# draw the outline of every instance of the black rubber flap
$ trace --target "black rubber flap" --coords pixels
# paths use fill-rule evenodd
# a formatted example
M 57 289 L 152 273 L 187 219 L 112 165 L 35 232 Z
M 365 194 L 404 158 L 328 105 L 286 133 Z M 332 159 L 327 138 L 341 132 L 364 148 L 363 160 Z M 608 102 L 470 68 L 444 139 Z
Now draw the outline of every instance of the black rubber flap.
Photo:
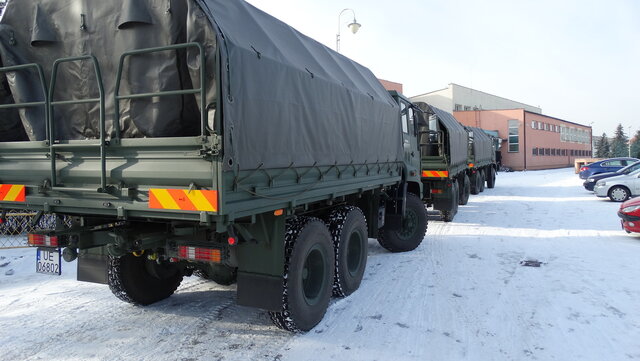
M 45 45 L 48 43 L 56 42 L 57 38 L 55 33 L 54 28 L 50 22 L 49 18 L 44 14 L 39 5 L 36 5 L 33 20 L 31 42 L 31 46 Z

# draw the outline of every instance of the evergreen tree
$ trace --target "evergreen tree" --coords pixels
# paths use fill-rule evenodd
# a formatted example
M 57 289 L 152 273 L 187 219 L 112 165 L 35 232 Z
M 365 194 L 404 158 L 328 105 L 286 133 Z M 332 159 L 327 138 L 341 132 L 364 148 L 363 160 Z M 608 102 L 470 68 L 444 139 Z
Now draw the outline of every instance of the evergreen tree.
M 609 141 L 606 135 L 606 133 L 603 133 L 601 138 L 598 139 L 596 143 L 596 155 L 594 155 L 598 158 L 609 158 L 611 153 Z
M 622 124 L 619 124 L 616 129 L 615 134 L 610 146 L 611 150 L 611 157 L 624 157 L 628 156 L 628 138 L 624 131 Z
M 640 130 L 638 130 L 635 135 L 632 143 L 631 144 L 631 157 L 639 158 L 640 160 Z

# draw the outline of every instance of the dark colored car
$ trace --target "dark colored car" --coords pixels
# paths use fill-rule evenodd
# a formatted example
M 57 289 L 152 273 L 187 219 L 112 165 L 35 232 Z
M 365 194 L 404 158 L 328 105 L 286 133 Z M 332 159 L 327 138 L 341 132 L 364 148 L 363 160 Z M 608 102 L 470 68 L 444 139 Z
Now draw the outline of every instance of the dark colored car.
M 586 179 L 590 176 L 597 174 L 610 172 L 614 172 L 640 160 L 635 158 L 622 157 L 617 158 L 612 158 L 599 161 L 586 165 L 580 168 L 579 177 L 582 179 Z
M 588 177 L 583 184 L 584 188 L 589 191 L 593 191 L 595 185 L 598 180 L 615 176 L 628 174 L 636 170 L 640 169 L 640 160 L 614 172 L 609 172 L 596 174 Z
M 618 215 L 621 219 L 622 228 L 628 233 L 635 232 L 640 233 L 640 197 L 639 197 L 628 200 L 621 204 L 620 210 L 618 211 Z

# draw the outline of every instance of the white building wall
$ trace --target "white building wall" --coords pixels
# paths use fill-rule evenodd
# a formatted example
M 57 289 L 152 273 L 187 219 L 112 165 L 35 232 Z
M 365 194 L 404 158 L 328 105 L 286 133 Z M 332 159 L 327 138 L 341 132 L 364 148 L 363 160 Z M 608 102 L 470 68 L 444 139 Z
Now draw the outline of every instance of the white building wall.
M 421 101 L 450 112 L 456 111 L 475 110 L 494 110 L 517 109 L 524 109 L 531 112 L 542 113 L 542 109 L 540 108 L 487 93 L 451 83 L 448 88 L 416 96 L 409 98 L 414 102 Z
M 416 96 L 409 99 L 413 102 L 424 102 L 443 110 L 451 112 L 454 106 L 453 99 L 453 87 L 449 87 L 444 89 Z

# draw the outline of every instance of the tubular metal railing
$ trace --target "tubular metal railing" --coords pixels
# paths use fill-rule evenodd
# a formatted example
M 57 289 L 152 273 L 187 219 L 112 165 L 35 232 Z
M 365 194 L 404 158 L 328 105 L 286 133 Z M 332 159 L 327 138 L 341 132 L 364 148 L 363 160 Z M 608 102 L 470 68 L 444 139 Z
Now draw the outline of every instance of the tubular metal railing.
M 112 142 L 107 140 L 105 114 L 105 97 L 103 79 L 98 61 L 94 55 L 85 55 L 58 59 L 53 64 L 51 80 L 48 91 L 42 66 L 34 63 L 4 67 L 0 67 L 0 73 L 12 72 L 27 69 L 34 68 L 38 75 L 44 100 L 11 104 L 0 104 L 0 109 L 25 108 L 43 106 L 45 110 L 45 121 L 47 142 L 51 164 L 51 174 L 50 185 L 52 190 L 63 191 L 88 191 L 104 193 L 110 193 L 115 187 L 107 185 L 106 159 L 107 147 Z M 199 94 L 201 98 L 200 104 L 201 124 L 201 136 L 206 136 L 207 122 L 205 54 L 203 46 L 199 43 L 191 42 L 129 51 L 122 54 L 119 61 L 116 76 L 114 111 L 115 117 L 113 122 L 115 143 L 119 143 L 121 135 L 120 120 L 120 100 L 193 94 Z M 120 89 L 125 60 L 127 57 L 165 51 L 193 48 L 198 48 L 199 53 L 200 73 L 199 72 L 200 87 L 192 89 L 183 89 L 144 93 L 121 95 Z M 99 122 L 100 132 L 99 143 L 88 141 L 69 143 L 62 143 L 56 139 L 53 111 L 55 106 L 80 104 L 99 103 Z M 56 162 L 57 155 L 56 151 L 63 149 L 78 149 L 98 147 L 100 151 L 100 187 L 96 189 L 65 187 L 58 183 L 58 178 Z M 60 63 L 90 61 L 93 66 L 99 93 L 97 98 L 62 100 L 55 101 L 54 97 Z

